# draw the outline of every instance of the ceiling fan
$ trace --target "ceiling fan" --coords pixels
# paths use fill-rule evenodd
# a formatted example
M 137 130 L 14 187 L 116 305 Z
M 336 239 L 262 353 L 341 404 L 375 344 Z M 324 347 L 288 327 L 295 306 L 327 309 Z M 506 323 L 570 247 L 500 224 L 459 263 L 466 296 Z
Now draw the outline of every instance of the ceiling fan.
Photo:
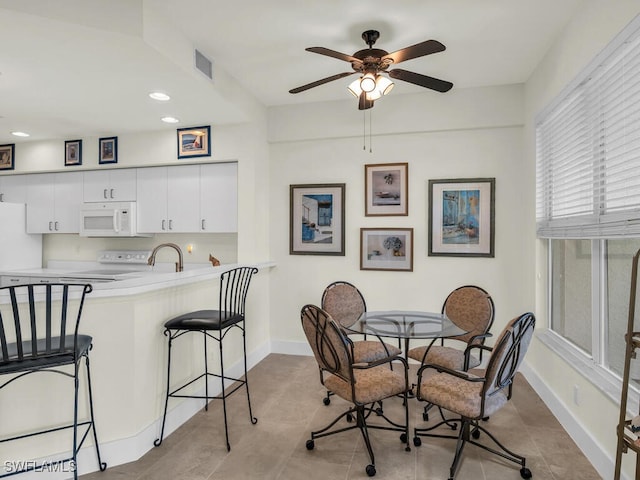
M 386 74 L 391 78 L 404 81 L 440 92 L 446 92 L 454 86 L 451 82 L 397 68 L 389 70 L 390 66 L 398 63 L 445 50 L 446 46 L 435 40 L 429 40 L 389 53 L 383 49 L 372 48 L 381 34 L 375 30 L 368 30 L 362 33 L 362 37 L 369 48 L 360 50 L 351 55 L 344 54 L 324 47 L 310 47 L 305 50 L 350 62 L 353 70 L 348 72 L 339 73 L 290 90 L 289 93 L 296 94 L 320 85 L 358 73 L 361 77 L 349 85 L 349 91 L 358 98 L 358 106 L 360 110 L 372 108 L 375 100 L 388 93 L 393 87 L 393 82 L 381 74 Z

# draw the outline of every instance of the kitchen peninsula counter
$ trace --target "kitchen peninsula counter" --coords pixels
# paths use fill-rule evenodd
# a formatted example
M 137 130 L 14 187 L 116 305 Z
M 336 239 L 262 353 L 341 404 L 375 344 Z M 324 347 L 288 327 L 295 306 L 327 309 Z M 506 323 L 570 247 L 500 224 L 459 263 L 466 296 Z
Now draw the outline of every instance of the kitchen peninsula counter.
M 135 278 L 93 284 L 93 290 L 86 298 L 79 332 L 93 336 L 93 347 L 90 357 L 97 431 L 103 458 L 110 467 L 136 460 L 153 448 L 153 442 L 159 434 L 166 389 L 167 339 L 163 333 L 165 321 L 189 311 L 217 308 L 220 274 L 242 264 L 230 264 L 218 266 L 185 264 L 185 272 L 151 270 L 135 273 Z M 58 425 L 68 421 L 73 403 L 73 389 L 66 378 L 56 375 L 33 374 L 0 391 L 0 421 L 3 426 L 2 438 L 33 426 Z M 269 275 L 273 262 L 251 263 L 260 271 L 253 277 L 246 304 L 246 335 L 249 369 L 269 353 Z M 3 458 L 29 459 L 60 459 L 70 448 L 71 442 L 68 433 L 55 433 L 45 441 L 34 439 L 3 444 Z M 189 336 L 175 342 L 173 349 L 171 381 L 173 387 L 183 379 L 197 375 L 202 371 L 202 339 Z M 204 406 L 204 400 L 171 399 L 165 433 L 170 433 Z M 237 348 L 230 348 L 225 354 L 225 374 L 242 376 L 242 337 L 239 330 L 232 329 L 227 340 L 232 345 L 237 341 Z M 80 453 L 78 465 L 81 475 L 96 470 L 95 451 L 87 445 Z M 70 270 L 48 264 L 48 268 L 0 273 L 23 274 L 34 277 L 58 276 Z M 208 359 L 213 370 L 219 364 L 216 351 L 211 351 Z M 81 389 L 85 389 L 84 366 L 81 373 Z M 224 436 L 216 440 L 224 445 Z M 80 408 L 87 408 L 84 398 Z M 211 383 L 210 392 L 217 386 Z

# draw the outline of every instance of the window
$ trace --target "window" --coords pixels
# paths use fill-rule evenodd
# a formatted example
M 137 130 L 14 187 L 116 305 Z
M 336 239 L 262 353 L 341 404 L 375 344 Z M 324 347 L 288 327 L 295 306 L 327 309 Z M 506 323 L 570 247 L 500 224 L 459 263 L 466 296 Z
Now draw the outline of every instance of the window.
M 622 377 L 624 362 L 624 336 L 627 326 L 632 256 L 640 249 L 640 18 L 625 29 L 559 97 L 539 115 L 536 124 L 536 216 L 538 237 L 549 240 L 549 328 L 564 340 L 567 349 L 613 378 Z M 637 367 L 632 366 L 631 377 L 637 379 L 636 386 L 640 386 L 640 360 Z

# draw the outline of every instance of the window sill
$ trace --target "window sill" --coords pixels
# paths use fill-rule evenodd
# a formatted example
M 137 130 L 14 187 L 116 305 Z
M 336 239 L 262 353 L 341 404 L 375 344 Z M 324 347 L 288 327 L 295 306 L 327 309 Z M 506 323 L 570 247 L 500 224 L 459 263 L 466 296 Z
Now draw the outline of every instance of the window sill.
M 622 379 L 604 368 L 594 363 L 594 361 L 553 331 L 546 329 L 536 333 L 536 337 L 545 345 L 554 352 L 605 395 L 616 404 L 620 404 L 622 383 Z M 638 405 L 640 396 L 635 387 L 631 386 L 628 391 L 627 414 L 630 417 L 637 415 L 637 411 L 630 410 L 630 406 Z

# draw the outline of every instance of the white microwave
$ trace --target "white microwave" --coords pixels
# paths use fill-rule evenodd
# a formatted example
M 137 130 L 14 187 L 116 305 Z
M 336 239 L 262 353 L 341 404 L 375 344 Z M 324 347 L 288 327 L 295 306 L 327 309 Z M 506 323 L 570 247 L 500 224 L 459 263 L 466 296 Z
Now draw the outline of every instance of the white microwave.
M 80 215 L 80 236 L 91 237 L 124 237 L 151 236 L 138 234 L 136 226 L 137 222 L 136 202 L 108 202 L 106 203 L 83 203 Z

